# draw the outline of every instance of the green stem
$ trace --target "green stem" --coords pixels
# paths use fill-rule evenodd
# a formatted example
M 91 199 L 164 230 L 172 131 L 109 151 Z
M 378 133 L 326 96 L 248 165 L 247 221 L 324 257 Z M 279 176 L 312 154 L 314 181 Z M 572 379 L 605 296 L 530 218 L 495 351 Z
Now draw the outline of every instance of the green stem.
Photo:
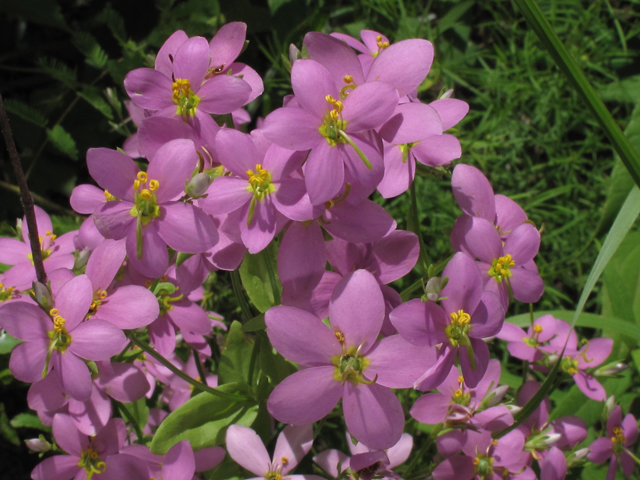
M 129 342 L 127 345 L 116 358 L 115 361 L 116 363 L 121 362 L 124 357 L 124 356 L 128 350 L 132 347 L 133 343 L 134 342 L 130 341 Z
M 625 448 L 625 452 L 630 455 L 637 464 L 640 465 L 640 459 L 635 455 L 628 449 Z
M 253 384 L 253 380 L 255 369 L 256 360 L 258 356 L 259 351 L 261 347 L 261 338 L 258 334 L 255 339 L 251 355 L 248 374 L 248 384 L 251 385 Z
M 418 461 L 423 458 L 433 443 L 434 439 L 437 435 L 441 429 L 437 425 L 430 434 L 424 444 L 416 454 L 407 468 L 402 475 L 403 478 L 409 478 L 409 475 L 417 465 Z
M 219 397 L 232 399 L 238 401 L 246 401 L 248 397 L 232 395 L 214 389 L 203 383 L 199 382 L 187 375 L 147 344 L 139 339 L 133 332 L 130 331 L 125 333 L 133 343 L 166 367 L 173 373 L 200 391 L 206 392 Z
M 141 442 L 143 438 L 143 434 L 140 427 L 126 407 L 120 402 L 114 399 L 112 399 L 118 410 L 126 419 L 130 424 L 132 424 L 137 436 L 137 442 Z
M 239 272 L 238 270 L 231 271 L 232 288 L 240 306 L 245 319 L 244 323 L 253 317 L 250 305 L 248 303 L 245 296 Z
M 198 373 L 202 382 L 206 383 L 206 374 L 199 356 L 198 350 L 192 349 L 193 355 L 194 355 L 194 359 Z
M 281 302 L 280 293 L 278 286 L 278 281 L 275 274 L 273 267 L 272 259 L 268 248 L 266 248 L 262 251 L 263 255 L 263 260 L 266 264 L 266 267 L 269 278 L 270 284 L 272 291 L 275 305 L 280 305 Z

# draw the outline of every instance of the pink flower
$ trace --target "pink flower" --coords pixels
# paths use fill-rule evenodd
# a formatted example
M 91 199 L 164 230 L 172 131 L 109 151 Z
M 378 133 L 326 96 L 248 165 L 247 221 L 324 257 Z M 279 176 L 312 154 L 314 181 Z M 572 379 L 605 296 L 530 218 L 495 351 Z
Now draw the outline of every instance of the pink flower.
M 627 448 L 634 444 L 638 436 L 638 427 L 637 422 L 632 414 L 628 414 L 622 419 L 622 410 L 620 406 L 615 406 L 612 411 L 607 423 L 607 433 L 608 437 L 599 438 L 592 443 L 587 458 L 595 463 L 603 463 L 610 458 L 610 465 L 607 475 L 606 480 L 613 480 L 616 475 L 617 464 L 619 459 L 625 476 L 630 477 L 633 473 L 635 462 L 631 455 L 627 452 Z

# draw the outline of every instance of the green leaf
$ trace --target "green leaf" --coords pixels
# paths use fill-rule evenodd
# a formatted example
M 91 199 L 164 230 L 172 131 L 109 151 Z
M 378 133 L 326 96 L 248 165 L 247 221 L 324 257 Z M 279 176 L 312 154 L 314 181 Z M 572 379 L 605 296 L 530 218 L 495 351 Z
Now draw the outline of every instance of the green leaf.
M 586 327 L 598 329 L 609 329 L 632 337 L 640 341 L 640 327 L 619 318 L 588 313 L 581 313 L 576 322 L 576 326 Z M 565 310 L 555 310 L 551 311 L 540 311 L 534 313 L 534 318 L 538 318 L 544 315 L 550 314 L 556 318 L 569 322 L 573 319 L 574 312 Z M 530 317 L 528 313 L 510 317 L 504 320 L 522 327 L 530 325 Z
M 113 120 L 113 112 L 110 106 L 106 100 L 102 95 L 99 89 L 95 88 L 96 87 L 85 86 L 82 91 L 77 92 L 78 96 L 79 96 L 85 100 L 93 107 L 100 112 L 106 117 L 110 120 Z
M 23 342 L 15 338 L 10 335 L 5 331 L 0 331 L 0 354 L 5 354 L 10 353 L 15 346 Z
M 476 2 L 472 0 L 462 2 L 458 3 L 452 8 L 437 22 L 437 26 L 440 34 L 444 33 L 448 29 L 453 27 L 455 24 Z
M 227 334 L 225 346 L 220 358 L 219 375 L 219 380 L 220 384 L 234 383 L 248 383 L 250 366 L 254 343 L 242 332 L 242 324 L 235 320 L 231 325 Z
M 46 432 L 51 431 L 51 428 L 44 425 L 36 415 L 28 413 L 22 413 L 17 415 L 10 421 L 10 425 L 14 428 L 29 428 L 41 430 Z
M 50 59 L 43 57 L 38 60 L 38 64 L 43 72 L 48 75 L 64 84 L 71 89 L 75 89 L 77 85 L 77 79 L 76 72 L 64 64 L 55 59 Z
M 564 46 L 545 17 L 535 0 L 516 0 L 516 3 L 526 19 L 528 24 L 535 32 L 562 72 L 585 102 L 591 114 L 599 124 L 607 136 L 637 185 L 640 185 L 640 157 L 629 141 L 624 135 L 606 107 L 594 90 L 576 62 Z
M 13 444 L 19 446 L 20 442 L 18 435 L 14 428 L 11 426 L 6 413 L 4 404 L 0 402 L 0 435 Z
M 266 325 L 265 321 L 264 312 L 251 319 L 242 326 L 242 332 L 253 332 L 266 329 Z
M 75 142 L 69 133 L 65 131 L 61 125 L 57 125 L 52 129 L 47 129 L 47 135 L 50 142 L 62 153 L 74 160 L 78 160 L 78 150 Z
M 26 121 L 42 128 L 45 128 L 48 122 L 46 116 L 38 110 L 16 99 L 7 99 L 4 101 L 7 112 L 15 115 Z
M 201 393 L 190 399 L 166 417 L 155 434 L 150 446 L 152 453 L 163 455 L 176 443 L 183 440 L 189 440 L 193 449 L 197 450 L 223 444 L 225 440 L 226 429 L 230 425 L 235 424 L 250 426 L 257 416 L 258 406 L 253 402 L 248 401 L 238 402 L 233 399 L 215 396 L 207 393 Z M 249 391 L 247 385 L 233 384 L 225 384 L 215 389 L 226 393 L 247 395 Z
M 609 84 L 599 90 L 600 94 L 604 101 L 612 101 L 624 103 L 640 103 L 640 75 L 634 75 L 623 80 L 619 80 Z
M 268 378 L 272 386 L 274 387 L 291 374 L 295 373 L 298 369 L 295 365 L 285 359 L 279 353 L 275 351 L 270 343 L 267 339 L 263 339 L 260 346 L 260 367 L 262 371 Z
M 273 241 L 265 250 L 253 255 L 247 254 L 239 270 L 242 284 L 252 303 L 259 311 L 264 313 L 270 308 L 279 303 L 279 298 L 282 288 L 277 278 L 277 266 L 275 261 L 277 257 L 277 247 Z
M 140 429 L 143 429 L 147 424 L 149 416 L 149 408 L 147 405 L 145 396 L 135 402 L 127 403 L 122 404 L 127 410 L 133 419 Z
M 109 59 L 108 55 L 107 55 L 93 36 L 87 32 L 78 32 L 73 35 L 73 43 L 79 51 L 85 55 L 87 64 L 100 69 L 106 65 Z

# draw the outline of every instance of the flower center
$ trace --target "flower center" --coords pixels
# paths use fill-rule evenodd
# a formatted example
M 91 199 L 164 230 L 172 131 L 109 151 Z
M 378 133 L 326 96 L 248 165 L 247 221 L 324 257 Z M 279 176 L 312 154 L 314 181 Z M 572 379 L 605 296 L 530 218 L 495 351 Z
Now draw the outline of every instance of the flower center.
M 176 114 L 182 116 L 185 121 L 187 116 L 195 116 L 197 109 L 197 107 L 201 99 L 192 90 L 188 79 L 177 79 L 172 83 L 173 101 L 177 105 Z
M 106 462 L 100 461 L 99 456 L 97 451 L 90 447 L 88 449 L 82 452 L 80 460 L 77 465 L 84 468 L 87 473 L 87 480 L 90 480 L 94 474 L 99 474 L 103 473 L 106 469 Z
M 181 294 L 175 297 L 170 297 L 170 294 L 164 290 L 160 290 L 157 297 L 160 309 L 160 315 L 166 314 L 167 312 L 172 310 L 173 307 L 172 302 L 176 302 L 180 300 L 184 297 L 184 294 Z
M 532 335 L 529 337 L 525 337 L 522 339 L 525 344 L 531 347 L 536 347 L 541 344 L 538 340 L 538 338 L 539 334 L 543 332 L 543 327 L 539 325 L 535 324 L 532 330 Z
M 487 274 L 495 278 L 498 283 L 502 282 L 503 279 L 511 277 L 512 273 L 510 269 L 515 266 L 515 262 L 512 259 L 511 255 L 507 254 L 507 255 L 501 257 L 493 260 L 492 265 Z
M 264 169 L 261 164 L 256 164 L 255 173 L 251 170 L 247 170 L 247 174 L 249 178 L 249 186 L 246 188 L 253 193 L 257 200 L 262 200 L 267 195 L 275 191 L 276 190 L 275 186 L 271 181 L 271 173 Z
M 3 302 L 8 300 L 12 298 L 14 293 L 15 287 L 5 287 L 3 283 L 0 283 L 0 302 Z
M 451 322 L 446 328 L 445 331 L 453 347 L 457 347 L 460 343 L 464 344 L 468 343 L 465 340 L 471 327 L 470 322 L 471 318 L 470 315 L 463 310 L 459 310 L 450 314 Z
M 105 300 L 107 296 L 107 292 L 104 290 L 98 290 L 94 293 L 94 297 L 93 299 L 86 317 L 87 319 L 94 315 L 97 311 L 99 306 L 101 305 L 103 300 Z
M 378 47 L 378 51 L 374 52 L 372 52 L 372 54 L 374 58 L 378 56 L 381 51 L 382 51 L 388 47 L 389 47 L 390 43 L 387 41 L 383 41 L 383 40 L 382 36 L 378 35 L 376 38 L 376 43 Z
M 139 171 L 133 185 L 135 190 L 134 197 L 134 205 L 130 211 L 130 215 L 134 217 L 140 217 L 142 225 L 146 225 L 154 218 L 160 216 L 160 210 L 157 204 L 157 199 L 154 192 L 159 188 L 159 182 L 156 180 L 149 180 L 147 173 Z
M 341 113 L 343 109 L 343 105 L 341 101 L 334 99 L 331 95 L 327 95 L 325 98 L 328 103 L 334 107 L 325 115 L 323 123 L 319 128 L 319 132 L 327 141 L 329 145 L 334 146 L 339 143 L 344 143 L 347 141 L 341 136 L 340 132 L 345 130 L 347 122 L 341 119 Z
M 479 476 L 483 478 L 487 478 L 493 476 L 493 457 L 488 456 L 480 454 L 473 458 L 474 469 L 475 473 Z
M 578 361 L 572 358 L 572 357 L 567 356 L 563 358 L 561 365 L 562 370 L 570 374 L 571 375 L 577 374 L 579 369 L 578 365 Z
M 47 230 L 44 237 L 40 236 L 38 237 L 40 245 L 42 258 L 44 262 L 51 254 L 54 246 L 54 242 L 57 236 L 51 232 L 53 231 Z M 27 256 L 33 264 L 33 257 L 30 252 Z
M 621 427 L 613 427 L 613 436 L 610 438 L 613 444 L 613 449 L 614 453 L 619 457 L 624 451 L 624 445 L 626 441 L 626 437 L 623 434 Z
M 360 355 L 360 347 L 356 349 L 354 346 L 346 348 L 344 344 L 344 336 L 341 332 L 335 331 L 336 338 L 343 344 L 343 353 L 339 356 L 332 357 L 332 362 L 335 366 L 334 379 L 344 384 L 347 380 L 354 384 L 365 383 L 374 383 L 365 381 L 362 374 L 371 361 Z

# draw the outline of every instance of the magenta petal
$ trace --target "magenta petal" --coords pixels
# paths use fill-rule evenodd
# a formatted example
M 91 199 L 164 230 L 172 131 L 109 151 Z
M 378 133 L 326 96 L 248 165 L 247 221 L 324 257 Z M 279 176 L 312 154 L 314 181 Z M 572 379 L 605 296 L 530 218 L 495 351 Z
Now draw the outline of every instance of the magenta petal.
M 405 103 L 397 106 L 392 116 L 379 130 L 380 136 L 386 141 L 395 145 L 411 143 L 436 135 L 441 135 L 443 131 L 442 122 L 435 109 L 428 105 L 419 103 Z
M 247 25 L 242 22 L 229 22 L 221 27 L 209 43 L 212 66 L 227 66 L 236 59 L 244 47 L 246 35 Z
M 246 103 L 248 103 L 254 100 L 264 92 L 264 86 L 263 81 L 259 74 L 252 68 L 243 63 L 235 62 L 228 67 L 232 71 L 234 76 L 242 78 L 251 88 L 251 93 Z M 238 125 L 242 123 L 247 123 L 250 121 L 250 117 L 246 111 L 241 109 L 239 109 L 231 113 L 236 118 L 240 117 L 242 120 L 235 120 L 235 125 Z
M 314 221 L 308 225 L 298 222 L 294 222 L 289 227 L 282 240 L 278 256 L 278 271 L 283 288 L 291 295 L 296 297 L 310 292 L 320 281 L 325 270 L 326 258 L 323 235 L 319 226 Z
M 156 115 L 156 116 L 145 118 L 141 123 L 138 129 L 139 151 L 141 155 L 147 158 L 152 158 L 159 149 L 166 143 L 172 140 L 179 139 L 188 139 L 198 143 L 198 136 L 193 128 L 190 124 L 185 122 L 179 117 L 170 118 Z
M 93 300 L 93 290 L 91 282 L 87 275 L 79 275 L 63 285 L 60 289 L 55 299 L 55 308 L 59 311 L 59 316 L 65 319 L 65 327 L 70 333 L 84 319 Z
M 495 195 L 496 221 L 496 225 L 499 226 L 504 235 L 508 235 L 513 230 L 527 220 L 527 216 L 523 209 L 515 202 L 506 196 L 498 194 L 499 195 Z
M 282 465 L 282 473 L 286 474 L 294 468 L 311 449 L 313 441 L 313 424 L 295 426 L 291 425 L 284 428 L 278 437 L 273 456 L 273 467 L 277 468 L 277 465 Z
M 411 156 L 404 163 L 402 157 L 402 152 L 399 146 L 386 143 L 384 145 L 384 177 L 378 186 L 378 190 L 384 198 L 391 198 L 401 194 L 408 190 L 414 180 L 415 172 L 415 162 Z
M 602 401 L 606 400 L 606 393 L 604 388 L 596 379 L 582 371 L 580 371 L 573 375 L 576 384 L 585 395 L 590 398 L 597 401 Z
M 81 434 L 77 429 L 71 417 L 65 414 L 56 414 L 53 419 L 52 426 L 53 435 L 58 445 L 66 452 L 74 456 L 79 457 L 84 450 L 86 450 L 89 445 L 89 440 L 86 435 Z
M 401 404 L 396 395 L 388 388 L 375 384 L 371 385 L 361 384 L 356 385 L 347 381 L 344 386 L 343 407 L 345 422 L 350 433 L 359 441 L 373 449 L 380 450 L 389 448 L 397 443 L 402 433 L 404 426 L 404 416 Z
M 331 357 L 340 355 L 342 351 L 341 346 L 333 332 L 314 315 L 296 308 L 284 306 L 277 306 L 268 310 L 264 317 L 267 325 L 267 333 L 272 344 L 279 353 L 289 360 L 307 366 L 331 365 Z
M 613 445 L 612 441 L 608 438 L 605 437 L 596 439 L 589 447 L 590 451 L 586 458 L 595 463 L 601 463 L 605 461 L 610 458 L 613 453 Z
M 446 315 L 440 306 L 435 303 L 430 301 L 424 302 L 420 299 L 413 299 L 402 304 L 393 310 L 389 315 L 392 324 L 406 340 L 418 346 L 432 346 L 448 341 L 444 330 L 449 323 Z
M 365 270 L 358 270 L 344 277 L 337 285 L 332 295 L 329 307 L 331 325 L 334 330 L 343 332 L 346 347 L 360 348 L 360 354 L 366 354 L 376 340 L 381 329 L 385 311 L 383 296 L 378 283 L 371 273 Z
M 385 122 L 391 117 L 397 105 L 398 99 L 397 94 L 393 86 L 383 82 L 373 82 L 362 85 L 351 91 L 344 102 L 343 118 L 347 123 L 346 130 L 348 134 L 355 133 L 380 127 Z
M 100 361 L 105 361 L 110 359 L 114 355 L 120 352 L 124 347 L 126 342 L 126 338 L 121 330 L 110 323 L 102 320 L 94 319 L 80 325 L 71 333 L 72 341 L 67 349 L 82 358 L 89 360 Z
M 155 61 L 155 69 L 163 73 L 168 77 L 171 77 L 173 70 L 173 58 L 181 45 L 185 43 L 189 38 L 183 30 L 178 30 L 171 35 L 164 43 L 158 52 Z
M 263 443 L 259 436 L 250 428 L 234 424 L 227 429 L 226 436 L 226 447 L 230 457 L 242 467 L 257 475 L 263 475 L 270 470 L 271 460 Z
M 471 480 L 475 475 L 473 458 L 468 456 L 457 456 L 446 459 L 435 468 L 432 474 L 434 480 Z
M 482 172 L 473 166 L 462 164 L 458 164 L 453 171 L 451 182 L 454 196 L 458 204 L 465 214 L 472 216 L 479 216 L 491 222 L 495 221 L 495 209 L 494 192 L 489 182 Z
M 187 253 L 201 253 L 211 248 L 218 240 L 218 233 L 215 225 L 209 216 L 199 208 L 191 204 L 180 202 L 170 202 L 161 208 L 161 215 L 158 224 L 158 234 L 170 247 L 177 251 Z
M 150 341 L 156 350 L 162 355 L 166 357 L 171 355 L 175 349 L 176 339 L 175 330 L 172 323 L 169 320 L 166 315 L 162 315 L 155 321 L 150 324 L 148 328 Z
M 159 309 L 158 302 L 155 296 L 146 288 L 134 285 L 130 285 L 121 287 L 110 293 L 99 307 L 96 316 L 102 320 L 106 320 L 120 329 L 128 330 L 145 326 L 149 324 L 159 316 Z
M 262 129 L 266 138 L 276 144 L 284 148 L 303 151 L 311 149 L 320 143 L 326 141 L 322 136 L 319 131 L 322 121 L 302 108 L 290 107 L 276 109 L 265 118 Z
M 208 196 L 200 201 L 202 208 L 211 215 L 221 215 L 233 212 L 237 210 L 251 200 L 253 194 L 248 189 L 249 185 L 247 180 L 243 178 L 233 177 L 217 177 L 207 191 Z
M 88 261 L 85 272 L 91 281 L 92 286 L 94 291 L 101 290 L 106 290 L 112 283 L 126 256 L 126 247 L 124 242 L 107 239 L 94 249 Z
M 637 422 L 632 414 L 627 414 L 622 421 L 621 425 L 623 430 L 623 433 L 626 439 L 625 446 L 627 447 L 635 443 L 637 439 L 638 435 L 638 426 Z
M 538 273 L 522 268 L 515 268 L 511 271 L 512 275 L 509 280 L 513 291 L 514 298 L 523 303 L 534 303 L 539 300 L 544 292 L 544 282 Z
M 140 170 L 133 160 L 126 155 L 118 151 L 105 148 L 93 148 L 88 150 L 87 155 L 87 166 L 90 174 L 102 189 L 107 190 L 113 195 L 119 199 L 124 200 L 133 200 L 133 184 L 137 174 Z
M 256 200 L 254 206 L 253 217 L 249 223 L 250 204 L 246 204 L 243 209 L 241 216 L 242 220 L 239 225 L 242 242 L 247 248 L 250 254 L 255 254 L 266 248 L 273 239 L 276 232 L 276 216 L 277 212 L 272 202 L 270 196 L 261 200 Z
M 200 88 L 197 93 L 201 98 L 198 108 L 207 113 L 212 114 L 223 114 L 230 113 L 246 104 L 252 92 L 248 83 L 241 79 L 230 75 L 218 75 L 205 82 Z
M 330 208 L 324 215 L 326 222 L 323 223 L 324 228 L 334 236 L 353 243 L 366 243 L 375 241 L 380 239 L 396 228 L 396 223 L 387 211 L 381 206 L 372 201 L 367 199 L 355 206 L 345 202 L 337 204 Z
M 216 152 L 218 155 L 218 159 L 223 166 L 231 171 L 236 176 L 248 179 L 247 170 L 256 170 L 256 165 L 262 163 L 262 157 L 257 149 L 252 136 L 233 129 L 224 128 L 216 135 L 215 142 Z M 248 180 L 245 186 L 248 187 Z
M 132 455 L 121 454 L 107 456 L 106 461 L 106 469 L 104 473 L 96 476 L 96 480 L 121 480 L 126 478 L 128 480 L 147 480 L 149 477 L 148 468 L 146 462 Z M 77 478 L 73 480 L 85 480 Z
M 35 304 L 23 302 L 11 302 L 0 306 L 0 327 L 5 329 L 10 335 L 18 339 L 28 341 L 48 341 L 48 332 L 53 329 L 53 324 L 47 314 Z
M 506 406 L 502 406 L 498 406 L 490 407 L 474 415 L 474 421 L 478 422 L 485 429 L 492 432 L 504 429 L 514 424 L 514 420 L 512 414 Z
M 0 262 L 9 265 L 15 265 L 19 263 L 28 261 L 28 256 L 32 253 L 29 244 L 23 242 L 12 238 L 0 238 Z M 41 235 L 45 232 L 37 232 Z
M 126 237 L 136 219 L 137 218 L 130 214 L 133 204 L 127 201 L 112 201 L 104 203 L 95 210 L 93 217 L 96 227 L 101 235 L 109 239 L 119 240 Z
M 146 109 L 155 110 L 159 110 L 174 105 L 172 98 L 172 82 L 170 78 L 159 71 L 147 68 L 139 68 L 128 73 L 124 80 L 124 87 L 135 105 Z
M 267 403 L 268 411 L 278 420 L 284 423 L 299 425 L 315 422 L 327 415 L 335 406 L 342 396 L 343 387 L 340 382 L 334 379 L 335 366 L 331 365 L 308 368 L 297 372 L 284 379 L 272 392 Z
M 540 232 L 532 225 L 527 223 L 521 225 L 512 231 L 505 241 L 504 248 L 505 254 L 510 254 L 516 265 L 521 266 L 532 260 L 538 252 L 540 245 Z
M 427 166 L 436 167 L 441 166 L 461 157 L 462 153 L 460 142 L 455 136 L 448 134 L 442 134 L 429 137 L 419 142 L 411 148 L 411 152 L 417 161 Z
M 410 411 L 410 415 L 421 423 L 434 425 L 445 421 L 448 412 L 451 406 L 451 399 L 439 393 L 429 393 L 419 398 L 413 405 Z
M 374 130 L 366 133 L 356 134 L 351 134 L 351 139 L 359 148 L 369 161 L 373 168 L 368 168 L 356 152 L 354 148 L 349 145 L 338 144 L 338 148 L 341 153 L 345 166 L 345 182 L 351 183 L 351 188 L 347 198 L 347 202 L 352 205 L 358 204 L 369 197 L 374 192 L 384 176 L 384 162 L 382 158 L 382 152 L 381 141 Z
M 367 82 L 380 81 L 389 83 L 395 87 L 401 97 L 410 93 L 418 87 L 428 74 L 433 61 L 434 53 L 433 45 L 429 41 L 421 39 L 409 39 L 392 44 L 381 52 L 375 59 L 367 76 Z
M 377 276 L 380 282 L 386 284 L 401 278 L 412 270 L 418 260 L 419 252 L 419 244 L 417 236 L 412 232 L 400 230 L 396 230 L 375 243 L 373 248 L 377 266 Z
M 620 463 L 624 473 L 625 477 L 630 478 L 632 475 L 635 468 L 636 463 L 634 459 L 628 454 L 625 450 L 620 457 Z
M 290 219 L 299 222 L 304 222 L 311 220 L 320 216 L 324 210 L 324 205 L 318 206 L 313 206 L 307 193 L 304 179 L 294 178 L 286 178 L 278 182 L 275 194 L 271 196 L 274 205 L 281 214 Z
M 85 362 L 73 353 L 69 351 L 62 353 L 55 351 L 52 355 L 52 363 L 57 371 L 60 382 L 65 393 L 75 399 L 83 402 L 89 400 L 91 396 L 92 386 L 91 374 Z
M 150 278 L 160 278 L 166 270 L 168 265 L 168 253 L 165 241 L 159 236 L 158 231 L 157 222 L 152 222 L 142 228 L 142 258 L 137 258 L 137 241 L 135 229 L 131 229 L 127 237 L 126 244 L 130 265 L 142 274 Z
M 204 79 L 208 69 L 210 57 L 209 53 L 209 45 L 205 38 L 201 37 L 191 37 L 181 45 L 174 56 L 173 67 L 173 71 L 175 79 L 185 79 L 189 80 L 192 91 L 197 92 Z
M 295 97 L 303 108 L 308 112 L 319 118 L 323 118 L 333 106 L 326 101 L 326 96 L 330 95 L 339 101 L 340 97 L 332 76 L 326 68 L 316 61 L 309 59 L 301 59 L 293 64 L 291 71 L 291 81 Z
M 504 317 L 504 310 L 498 296 L 492 292 L 484 291 L 481 296 L 481 300 L 476 309 L 472 312 L 471 329 L 468 336 L 478 338 L 487 338 L 498 334 L 502 328 Z M 523 341 L 521 336 L 520 341 Z
M 31 478 L 34 480 L 68 480 L 74 477 L 82 468 L 77 465 L 80 460 L 79 456 L 61 455 L 57 455 L 44 460 L 35 467 L 31 474 Z
M 211 323 L 205 311 L 199 305 L 186 300 L 173 303 L 173 308 L 165 314 L 180 328 L 196 334 L 203 335 L 209 334 L 211 330 Z
M 94 436 L 105 426 L 111 417 L 112 411 L 111 402 L 107 395 L 94 386 L 90 400 L 86 402 L 82 402 L 69 398 L 68 409 L 71 416 L 77 429 L 85 435 Z
M 329 145 L 326 141 L 323 140 L 316 146 L 311 151 L 304 166 L 305 182 L 309 197 L 313 205 L 320 205 L 337 195 L 344 183 L 344 163 L 338 147 Z
M 483 218 L 477 217 L 471 217 L 469 222 L 470 228 L 464 235 L 464 240 L 469 250 L 473 256 L 491 265 L 493 260 L 503 256 L 502 242 L 499 234 L 491 222 Z
M 444 132 L 458 123 L 465 117 L 469 110 L 469 105 L 465 102 L 461 100 L 450 98 L 446 99 L 442 99 L 433 101 L 428 105 L 436 110 L 442 121 L 442 128 Z
M 165 456 L 163 464 L 162 473 L 163 478 L 175 480 L 191 480 L 195 472 L 195 460 L 193 451 L 191 445 L 188 440 L 183 440 L 172 446 Z
M 204 472 L 212 469 L 222 462 L 227 452 L 222 447 L 214 446 L 215 447 L 205 448 L 194 452 L 196 466 L 195 468 L 196 472 Z
M 149 180 L 157 180 L 159 184 L 158 188 L 154 193 L 157 198 L 157 202 L 160 204 L 170 201 L 182 193 L 185 187 L 185 183 L 190 177 L 198 162 L 198 158 L 193 141 L 186 139 L 176 139 L 168 142 L 158 149 L 151 160 L 147 172 Z
M 394 335 L 381 339 L 367 354 L 367 358 L 371 363 L 364 369 L 364 374 L 369 381 L 377 377 L 376 383 L 391 388 L 411 388 L 415 382 L 419 378 L 434 364 L 436 360 L 431 349 L 414 345 L 408 342 L 399 335 Z M 398 365 L 402 365 L 404 367 L 398 370 Z
M 435 364 L 419 379 L 415 383 L 414 388 L 421 391 L 427 391 L 437 387 L 444 382 L 450 372 L 458 352 L 458 348 L 442 347 L 444 351 L 438 358 Z
M 54 412 L 64 406 L 69 399 L 63 395 L 56 373 L 51 370 L 48 375 L 43 379 L 41 378 L 30 386 L 27 396 L 27 401 L 30 409 L 38 411 L 47 411 Z
M 16 379 L 25 382 L 32 383 L 41 379 L 49 345 L 49 341 L 44 339 L 39 339 L 17 345 L 12 351 L 9 363 L 9 369 Z
M 472 388 L 476 386 L 483 377 L 487 369 L 489 358 L 489 349 L 485 342 L 479 339 L 473 338 L 469 339 L 471 345 L 470 349 L 464 346 L 459 346 L 460 363 L 465 383 L 468 387 Z M 470 350 L 473 355 L 475 363 L 475 368 L 473 368 L 470 358 Z
M 309 53 L 311 58 L 321 64 L 330 71 L 335 81 L 340 83 L 346 75 L 352 76 L 354 84 L 361 85 L 364 81 L 362 70 L 358 57 L 348 45 L 342 41 L 327 34 L 316 32 L 310 32 L 305 35 L 303 43 Z
M 118 401 L 126 403 L 136 401 L 143 397 L 149 391 L 150 386 L 143 372 L 137 367 L 133 365 L 122 363 L 110 363 L 108 368 L 99 367 L 100 375 L 95 381 L 98 386 L 106 393 Z
M 337 450 L 331 449 L 324 451 L 313 457 L 313 461 L 323 469 L 327 473 L 334 478 L 338 477 L 339 473 L 337 468 L 339 463 L 340 463 L 342 471 L 349 467 L 349 463 L 350 457 Z
M 459 252 L 454 255 L 443 272 L 442 277 L 449 277 L 449 282 L 445 288 L 441 291 L 441 296 L 446 298 L 442 302 L 442 309 L 448 314 L 462 310 L 469 314 L 473 314 L 480 302 L 483 290 L 482 279 L 480 272 L 474 260 L 466 254 Z

